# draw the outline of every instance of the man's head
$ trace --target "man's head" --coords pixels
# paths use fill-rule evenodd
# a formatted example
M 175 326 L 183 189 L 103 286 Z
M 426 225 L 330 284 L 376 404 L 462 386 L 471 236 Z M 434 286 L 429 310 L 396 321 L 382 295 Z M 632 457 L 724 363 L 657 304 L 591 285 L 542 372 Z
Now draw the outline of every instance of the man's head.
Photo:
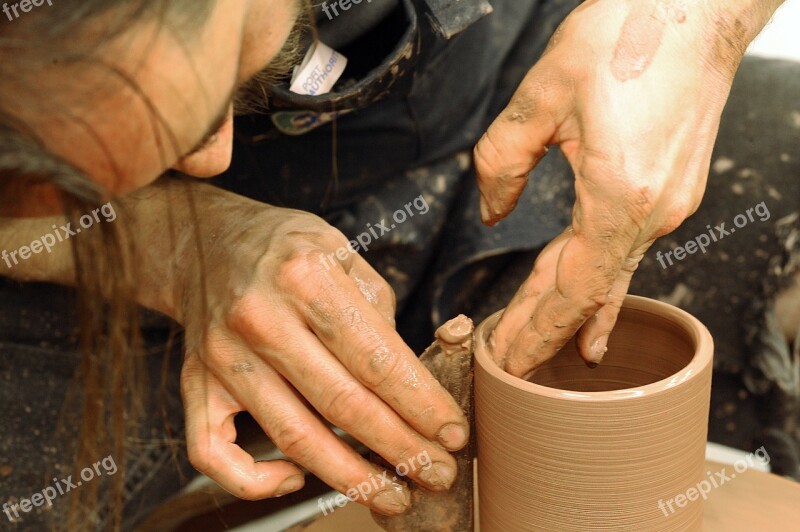
M 232 146 L 232 102 L 237 91 L 246 81 L 279 59 L 303 8 L 301 0 L 242 0 L 219 2 L 208 0 L 63 0 L 33 11 L 15 21 L 0 20 L 0 126 L 36 139 L 46 150 L 86 174 L 94 182 L 115 195 L 146 185 L 171 167 L 199 177 L 213 176 L 228 168 Z M 39 212 L 55 209 L 53 190 L 37 187 Z M 278 61 L 280 67 L 288 66 L 285 60 Z

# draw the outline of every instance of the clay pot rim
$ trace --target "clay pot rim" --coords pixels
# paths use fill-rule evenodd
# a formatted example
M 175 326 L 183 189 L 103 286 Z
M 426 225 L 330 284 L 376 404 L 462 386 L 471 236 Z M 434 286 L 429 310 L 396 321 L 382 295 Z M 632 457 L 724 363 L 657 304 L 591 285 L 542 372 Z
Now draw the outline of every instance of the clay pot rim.
M 475 330 L 475 345 L 474 354 L 476 361 L 490 376 L 525 392 L 560 400 L 580 402 L 588 401 L 595 402 L 632 400 L 661 393 L 698 377 L 706 367 L 712 363 L 713 353 L 713 339 L 707 328 L 696 318 L 683 310 L 663 302 L 639 296 L 627 295 L 623 303 L 623 308 L 647 312 L 668 319 L 679 327 L 689 337 L 694 349 L 694 354 L 690 362 L 678 372 L 654 383 L 633 388 L 599 392 L 583 392 L 557 389 L 533 383 L 511 375 L 498 367 L 489 357 L 486 350 L 484 331 L 495 324 L 504 310 L 499 311 L 486 318 Z

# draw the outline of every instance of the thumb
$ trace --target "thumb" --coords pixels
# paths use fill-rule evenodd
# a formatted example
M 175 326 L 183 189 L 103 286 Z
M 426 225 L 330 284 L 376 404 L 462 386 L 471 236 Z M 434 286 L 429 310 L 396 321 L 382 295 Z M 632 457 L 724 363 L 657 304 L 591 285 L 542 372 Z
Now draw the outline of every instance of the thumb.
M 494 121 L 474 149 L 474 158 L 481 198 L 481 216 L 484 223 L 491 226 L 503 219 L 514 209 L 527 182 L 529 173 L 547 153 L 547 145 L 555 135 L 555 121 L 540 97 L 532 96 L 531 83 L 523 83 L 507 107 Z

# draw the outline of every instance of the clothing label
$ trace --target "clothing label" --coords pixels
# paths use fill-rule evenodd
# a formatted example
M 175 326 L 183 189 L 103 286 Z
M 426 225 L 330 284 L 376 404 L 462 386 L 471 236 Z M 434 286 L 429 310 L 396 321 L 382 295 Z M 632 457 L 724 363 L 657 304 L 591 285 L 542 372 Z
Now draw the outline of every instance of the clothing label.
M 294 93 L 315 96 L 327 94 L 342 75 L 347 63 L 347 58 L 321 42 L 316 42 L 307 52 L 300 66 L 296 67 L 291 82 L 290 90 Z

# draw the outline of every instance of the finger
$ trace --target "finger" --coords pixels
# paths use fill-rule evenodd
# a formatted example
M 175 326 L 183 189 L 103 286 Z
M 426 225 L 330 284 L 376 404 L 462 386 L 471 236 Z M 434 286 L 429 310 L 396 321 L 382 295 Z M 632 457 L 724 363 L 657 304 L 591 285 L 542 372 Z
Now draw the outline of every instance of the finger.
M 291 364 L 284 362 L 286 358 L 275 351 L 263 354 L 327 420 L 346 431 L 395 466 L 403 464 L 408 476 L 435 491 L 448 490 L 456 476 L 456 463 L 452 456 L 437 444 L 431 442 L 421 436 L 397 415 L 389 406 L 355 378 L 328 350 L 309 329 L 286 331 L 282 349 L 296 354 Z M 425 461 L 430 467 L 416 467 L 416 457 L 426 457 Z
M 469 430 L 464 413 L 452 397 L 430 373 L 394 330 L 378 317 L 377 313 L 358 296 L 356 287 L 342 279 L 335 279 L 332 288 L 314 298 L 310 306 L 309 326 L 349 372 L 384 401 L 408 423 L 427 438 L 438 441 L 450 450 L 460 449 L 467 443 Z M 340 273 L 332 272 L 335 278 Z
M 588 365 L 595 365 L 601 362 L 607 350 L 608 338 L 615 325 L 630 284 L 632 277 L 650 244 L 650 243 L 636 250 L 625 260 L 617 278 L 614 282 L 605 305 L 586 321 L 579 331 L 576 338 L 579 354 L 586 360 Z
M 363 458 L 341 440 L 315 415 L 303 404 L 298 395 L 274 369 L 237 340 L 224 337 L 219 333 L 208 341 L 210 359 L 214 360 L 214 374 L 254 418 L 277 447 L 293 460 L 301 464 L 327 484 L 343 494 L 347 494 L 369 479 L 380 478 L 381 470 Z M 352 499 L 383 513 L 392 514 L 402 513 L 409 505 L 409 494 L 404 485 L 384 477 L 381 483 L 374 482 L 369 490 L 362 490 L 358 497 Z
M 348 271 L 348 274 L 366 300 L 374 306 L 392 328 L 396 326 L 395 316 L 396 308 L 396 297 L 394 291 L 391 287 L 374 269 L 374 268 L 361 257 L 357 257 Z
M 505 361 L 505 370 L 516 376 L 526 376 L 534 369 L 550 358 L 572 337 L 588 318 L 606 303 L 613 281 L 618 276 L 622 260 L 597 243 L 574 234 L 565 242 L 558 256 L 555 272 L 555 281 L 539 298 L 529 321 L 513 341 Z M 589 362 L 598 362 L 591 358 Z
M 236 433 L 233 417 L 243 409 L 211 374 L 196 355 L 188 354 L 184 364 L 181 378 L 183 399 L 185 407 L 187 448 L 190 460 L 194 466 L 232 494 L 243 499 L 253 500 L 283 495 L 301 488 L 305 482 L 301 469 L 286 461 L 255 462 L 253 458 L 235 443 Z
M 356 284 L 364 297 L 369 302 L 380 312 L 393 328 L 395 327 L 396 298 L 392 288 L 369 263 L 360 256 L 349 244 L 338 247 L 336 252 L 328 254 L 323 261 L 327 271 L 338 263 Z M 344 239 L 344 235 L 337 231 L 322 236 L 318 243 L 322 249 L 332 249 Z
M 507 107 L 493 122 L 474 149 L 474 158 L 481 198 L 481 214 L 484 224 L 493 225 L 508 215 L 514 208 L 527 182 L 529 174 L 547 152 L 547 144 L 551 142 L 556 130 L 556 123 L 547 101 L 542 95 L 543 90 L 534 67 L 525 79 Z
M 520 333 L 528 324 L 540 300 L 555 283 L 558 258 L 565 244 L 572 234 L 569 229 L 563 232 L 549 243 L 539 254 L 535 262 L 531 273 L 518 290 L 504 310 L 502 315 L 491 335 L 489 341 L 491 353 L 496 363 L 501 367 L 505 367 L 505 360 L 512 344 Z
M 464 446 L 468 439 L 469 428 L 464 414 L 447 391 L 438 383 L 396 332 L 364 297 L 356 285 L 341 268 L 320 269 L 314 258 L 285 262 L 281 275 L 285 283 L 295 289 L 292 300 L 297 312 L 305 317 L 308 326 L 354 377 L 381 398 L 410 425 L 428 439 L 437 440 L 448 449 L 457 450 Z M 268 313 L 242 313 L 245 320 L 263 320 Z M 250 323 L 247 328 L 253 332 L 271 327 L 268 323 Z M 307 279 L 316 279 L 310 284 Z

